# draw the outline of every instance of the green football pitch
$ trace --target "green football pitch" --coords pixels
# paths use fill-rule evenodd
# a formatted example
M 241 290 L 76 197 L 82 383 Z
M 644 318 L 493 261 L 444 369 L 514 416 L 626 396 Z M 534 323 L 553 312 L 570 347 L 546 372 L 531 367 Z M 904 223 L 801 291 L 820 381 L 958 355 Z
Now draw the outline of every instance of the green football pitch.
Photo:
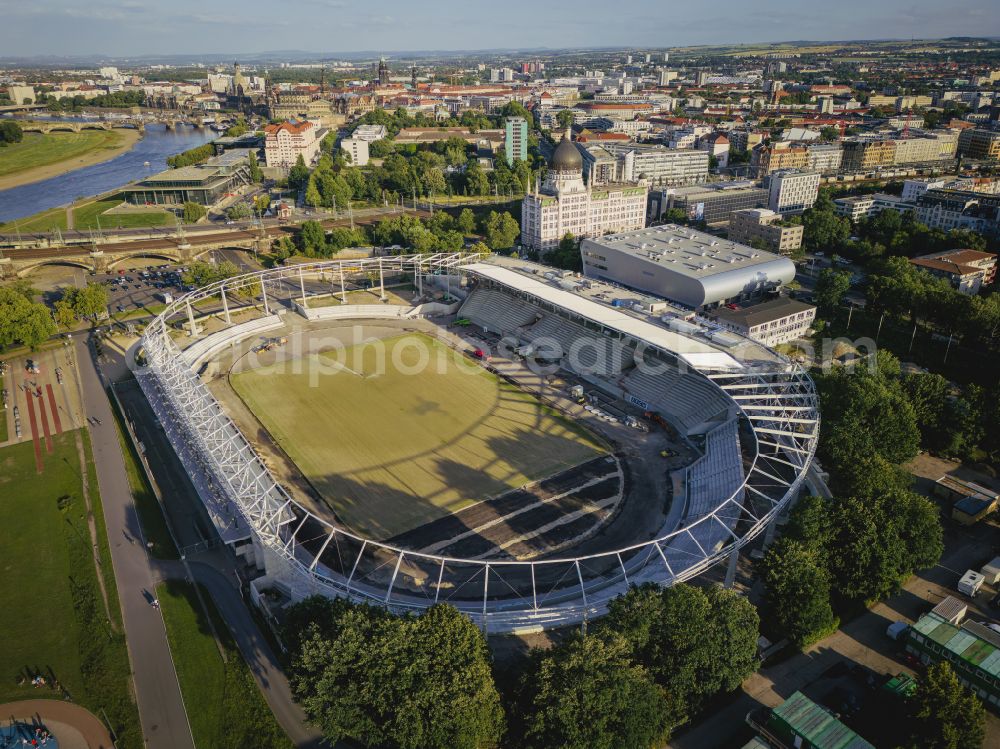
M 302 359 L 231 375 L 231 385 L 276 442 L 342 520 L 357 531 L 386 539 L 454 512 L 470 504 L 578 464 L 605 451 L 592 435 L 524 392 L 479 367 L 430 337 L 411 333 L 320 355 L 314 360 Z

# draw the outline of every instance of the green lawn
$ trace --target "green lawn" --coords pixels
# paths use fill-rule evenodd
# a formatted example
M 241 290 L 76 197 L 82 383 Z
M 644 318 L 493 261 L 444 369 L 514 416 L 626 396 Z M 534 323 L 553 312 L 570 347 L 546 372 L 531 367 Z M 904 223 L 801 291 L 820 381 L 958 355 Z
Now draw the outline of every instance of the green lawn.
M 214 749 L 269 749 L 273 748 L 290 749 L 292 744 L 275 720 L 239 650 L 206 591 L 201 588 L 201 599 L 205 602 L 211 621 L 211 625 L 200 603 L 194 585 L 183 581 L 170 581 L 157 586 L 157 592 L 178 677 L 196 746 Z M 226 654 L 226 661 L 221 657 L 218 642 Z
M 64 207 L 60 207 L 37 213 L 21 219 L 12 220 L 3 224 L 6 230 L 13 231 L 15 227 L 22 233 L 37 233 L 50 231 L 54 229 L 67 230 L 66 211 Z
M 130 488 L 146 541 L 153 544 L 151 552 L 154 557 L 166 559 L 177 559 L 178 553 L 168 529 L 162 510 L 144 471 L 131 438 L 127 434 L 123 419 L 116 402 L 112 399 L 112 409 L 115 415 L 119 439 L 122 450 Z
M 148 211 L 131 213 L 107 214 L 107 211 L 120 205 L 122 200 L 119 194 L 104 199 L 83 203 L 72 208 L 74 225 L 74 229 L 82 231 L 102 229 L 107 232 L 119 228 L 123 229 L 166 226 L 174 223 L 174 215 L 164 211 Z M 10 221 L 3 225 L 11 232 L 15 226 L 21 233 L 38 233 L 56 230 L 67 231 L 66 210 L 65 206 L 40 212 L 24 218 Z M 98 228 L 98 216 L 100 224 Z
M 104 150 L 118 148 L 126 138 L 122 134 L 114 131 L 94 130 L 84 130 L 79 133 L 65 132 L 57 132 L 45 134 L 32 132 L 24 133 L 23 141 L 0 148 L 0 176 L 5 176 L 72 159 L 94 150 Z
M 425 335 L 407 334 L 319 357 L 240 373 L 230 377 L 233 388 L 340 518 L 353 527 L 384 539 L 449 514 L 472 503 L 547 476 L 591 458 L 603 450 L 594 437 L 574 423 L 551 411 L 530 395 L 505 382 Z
M 0 443 L 5 442 L 8 438 L 7 417 L 8 419 L 7 409 L 3 408 L 0 408 Z
M 106 231 L 118 228 L 133 228 L 162 226 L 173 222 L 173 215 L 165 211 L 158 211 L 112 214 L 104 213 L 120 205 L 122 201 L 120 194 L 108 198 L 84 204 L 79 207 L 74 208 L 74 228 L 78 230 L 101 229 Z
M 139 748 L 142 743 L 137 711 L 131 697 L 129 660 L 122 631 L 120 611 L 88 435 L 81 432 L 87 456 L 86 466 L 99 541 L 98 546 L 111 616 L 109 622 L 99 588 L 81 486 L 81 468 L 73 431 L 54 437 L 55 454 L 44 454 L 44 474 L 37 475 L 31 441 L 0 449 L 0 591 L 0 702 L 31 698 L 69 698 L 96 713 L 105 709 L 119 738 L 119 746 Z M 57 679 L 65 693 L 20 683 L 26 674 L 40 672 L 50 681 Z

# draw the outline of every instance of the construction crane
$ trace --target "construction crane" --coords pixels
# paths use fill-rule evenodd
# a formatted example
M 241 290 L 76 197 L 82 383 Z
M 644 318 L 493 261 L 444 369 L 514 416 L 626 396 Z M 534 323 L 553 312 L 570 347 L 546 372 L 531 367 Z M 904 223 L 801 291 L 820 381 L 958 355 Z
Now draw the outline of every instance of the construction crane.
M 903 128 L 901 132 L 901 139 L 906 139 L 910 137 L 910 123 L 913 115 L 912 108 L 907 113 L 907 117 Z

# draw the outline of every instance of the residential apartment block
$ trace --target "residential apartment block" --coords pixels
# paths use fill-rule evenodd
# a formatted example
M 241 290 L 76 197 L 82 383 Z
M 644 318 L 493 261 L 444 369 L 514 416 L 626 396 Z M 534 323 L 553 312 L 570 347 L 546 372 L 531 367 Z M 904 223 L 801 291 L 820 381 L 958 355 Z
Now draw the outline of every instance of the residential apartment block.
M 738 243 L 750 246 L 761 246 L 765 249 L 785 255 L 793 253 L 801 247 L 804 229 L 802 225 L 787 225 L 782 223 L 780 214 L 768 209 L 760 208 L 752 208 L 733 212 L 730 217 L 728 238 Z
M 265 136 L 265 166 L 288 169 L 295 164 L 299 156 L 302 156 L 306 164 L 310 164 L 318 155 L 322 138 L 325 133 L 309 121 L 300 122 L 289 121 L 276 125 L 268 125 L 264 128 Z
M 912 264 L 925 270 L 936 276 L 947 279 L 959 292 L 970 295 L 976 295 L 983 286 L 991 285 L 996 278 L 997 255 L 968 249 L 960 249 L 919 256 L 909 260 Z
M 976 128 L 971 128 L 961 131 L 958 140 L 958 151 L 963 157 L 975 159 L 1000 159 L 1000 131 L 994 131 Z
M 525 119 L 520 117 L 506 117 L 505 124 L 504 151 L 508 164 L 512 165 L 515 160 L 527 161 L 528 145 L 528 125 Z

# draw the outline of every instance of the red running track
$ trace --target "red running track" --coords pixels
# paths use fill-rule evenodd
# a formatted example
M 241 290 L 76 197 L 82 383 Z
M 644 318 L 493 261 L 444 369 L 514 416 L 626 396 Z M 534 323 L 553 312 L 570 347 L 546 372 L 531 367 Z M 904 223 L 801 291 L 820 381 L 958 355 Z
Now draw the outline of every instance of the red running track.
M 42 454 L 33 401 L 34 397 L 30 390 L 26 390 L 27 400 L 27 407 L 29 414 L 30 425 L 34 447 L 37 473 L 41 474 L 44 468 Z
M 60 434 L 62 433 L 61 420 L 58 411 L 57 402 L 51 384 L 47 384 L 46 389 L 54 425 L 55 433 Z
M 46 447 L 48 454 L 52 454 L 54 449 L 45 406 L 45 401 L 40 388 L 34 392 L 38 392 L 38 405 L 43 429 L 45 437 Z

